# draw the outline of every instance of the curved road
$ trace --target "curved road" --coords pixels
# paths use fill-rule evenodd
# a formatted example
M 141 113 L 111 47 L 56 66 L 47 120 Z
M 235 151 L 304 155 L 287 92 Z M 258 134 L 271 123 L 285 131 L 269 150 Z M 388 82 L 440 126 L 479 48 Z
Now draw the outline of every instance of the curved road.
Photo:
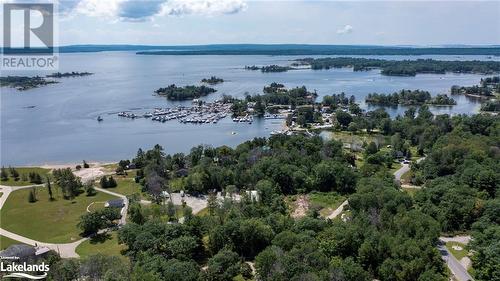
M 62 243 L 58 244 L 54 243 L 48 243 L 42 242 L 35 240 L 13 233 L 2 228 L 0 228 L 0 235 L 4 236 L 9 238 L 29 245 L 36 246 L 44 246 L 59 253 L 61 257 L 66 258 L 75 258 L 80 256 L 76 252 L 77 246 L 89 238 L 83 238 L 74 242 L 70 243 Z M 34 185 L 13 187 L 11 186 L 4 186 L 0 185 L 0 190 L 3 194 L 0 198 L 0 211 L 9 196 L 11 192 L 22 189 L 42 186 L 44 185 Z

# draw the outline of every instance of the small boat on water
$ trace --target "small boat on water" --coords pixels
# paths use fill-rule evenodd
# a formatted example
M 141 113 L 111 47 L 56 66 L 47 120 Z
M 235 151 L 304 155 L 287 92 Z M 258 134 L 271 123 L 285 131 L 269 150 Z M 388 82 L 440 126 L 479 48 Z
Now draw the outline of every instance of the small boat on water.
M 97 119 L 98 122 L 102 122 L 103 120 L 104 119 L 100 116 L 98 116 Z

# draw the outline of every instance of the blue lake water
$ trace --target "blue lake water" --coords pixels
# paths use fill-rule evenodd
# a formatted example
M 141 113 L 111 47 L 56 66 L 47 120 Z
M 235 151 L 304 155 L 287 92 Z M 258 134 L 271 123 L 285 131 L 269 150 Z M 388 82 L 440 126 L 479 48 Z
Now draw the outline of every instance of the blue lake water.
M 306 85 L 308 89 L 318 91 L 320 101 L 323 95 L 344 92 L 348 95 L 354 95 L 363 108 L 370 109 L 364 103 L 364 97 L 371 92 L 388 93 L 404 89 L 418 89 L 427 90 L 434 94 L 447 93 L 452 85 L 470 86 L 478 83 L 482 76 L 470 74 L 451 74 L 441 75 L 425 74 L 414 77 L 399 77 L 381 76 L 379 70 L 354 73 L 351 69 L 313 70 L 307 69 L 278 73 L 266 73 L 244 70 L 245 65 L 289 64 L 291 60 L 301 57 L 275 56 L 152 56 L 136 55 L 132 52 L 103 52 L 95 53 L 60 54 L 60 71 L 87 71 L 96 73 L 92 76 L 60 79 L 61 83 L 21 92 L 7 88 L 1 88 L 1 148 L 0 161 L 2 165 L 23 165 L 53 163 L 75 163 L 84 159 L 88 161 L 113 161 L 132 157 L 139 147 L 148 148 L 158 143 L 164 147 L 167 153 L 188 152 L 191 147 L 200 144 L 234 146 L 253 137 L 268 136 L 270 132 L 283 127 L 280 120 L 256 120 L 251 124 L 233 123 L 228 117 L 216 124 L 196 125 L 180 123 L 174 120 L 162 123 L 144 119 L 129 120 L 117 117 L 116 112 L 127 110 L 143 113 L 157 107 L 171 107 L 180 104 L 189 106 L 190 102 L 169 102 L 164 98 L 152 95 L 155 89 L 174 83 L 181 86 L 199 83 L 200 79 L 215 75 L 227 81 L 216 86 L 217 92 L 202 99 L 209 101 L 218 99 L 224 94 L 242 97 L 246 93 L 261 93 L 264 86 L 272 82 L 279 82 L 291 87 Z M 462 113 L 470 114 L 478 111 L 480 104 L 461 96 L 455 98 L 458 104 L 452 108 L 446 107 L 431 108 L 432 112 L 453 114 Z M 473 56 L 371 56 L 376 58 L 403 59 L 429 58 L 448 60 L 499 60 L 499 57 Z M 47 75 L 42 72 L 9 72 L 1 75 Z M 386 109 L 393 116 L 403 113 L 404 107 Z M 95 120 L 100 115 L 105 119 L 100 124 Z

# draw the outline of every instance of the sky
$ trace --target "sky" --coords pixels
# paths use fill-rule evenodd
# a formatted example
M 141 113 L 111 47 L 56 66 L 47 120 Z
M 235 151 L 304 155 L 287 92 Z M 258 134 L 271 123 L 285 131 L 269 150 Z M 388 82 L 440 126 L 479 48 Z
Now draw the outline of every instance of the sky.
M 500 45 L 500 1 L 421 1 L 325 1 L 305 0 L 301 1 L 201 0 L 80 0 L 69 1 L 59 0 L 58 29 L 58 45 L 87 44 L 126 44 L 171 45 L 258 43 L 276 44 L 283 43 L 335 44 L 376 45 L 434 45 L 455 44 L 478 45 Z M 14 24 L 13 29 L 22 29 L 22 21 Z

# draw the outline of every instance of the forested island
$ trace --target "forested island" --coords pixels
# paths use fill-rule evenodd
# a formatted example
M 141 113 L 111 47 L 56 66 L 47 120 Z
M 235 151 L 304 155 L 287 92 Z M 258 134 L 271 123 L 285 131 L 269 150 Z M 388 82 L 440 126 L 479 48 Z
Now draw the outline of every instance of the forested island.
M 445 106 L 450 106 L 455 105 L 457 104 L 455 100 L 451 97 L 445 94 L 439 94 L 427 101 L 427 104 L 431 105 L 440 106 L 440 105 Z
M 367 104 L 390 106 L 403 105 L 407 106 L 428 104 L 433 105 L 456 105 L 456 101 L 452 98 L 445 94 L 439 94 L 432 98 L 431 95 L 428 91 L 416 90 L 403 90 L 390 94 L 384 94 L 372 93 L 367 96 L 365 100 Z
M 24 76 L 9 76 L 5 77 L 0 77 L 0 87 L 9 87 L 14 88 L 20 91 L 24 91 L 46 85 L 58 83 L 57 81 L 47 79 L 43 77 L 37 76 L 32 77 Z
M 248 70 L 262 70 L 260 71 L 265 73 L 269 72 L 286 72 L 294 68 L 287 66 L 272 65 L 259 67 L 254 65 L 252 66 L 245 66 L 245 69 Z
M 225 81 L 221 78 L 214 76 L 209 77 L 211 78 L 204 78 L 200 81 L 203 83 L 206 83 L 212 85 L 214 85 L 219 84 L 224 82 Z
M 93 73 L 87 72 L 76 72 L 72 71 L 74 72 L 63 72 L 65 73 L 58 72 L 48 75 L 45 77 L 52 78 L 62 78 L 73 77 L 77 77 L 93 75 Z
M 201 97 L 206 96 L 217 91 L 216 89 L 202 85 L 202 86 L 189 85 L 183 87 L 179 87 L 174 84 L 172 84 L 164 88 L 160 88 L 154 91 L 157 95 L 161 96 L 165 96 L 168 100 L 187 100 L 196 99 Z
M 414 76 L 418 74 L 428 73 L 439 74 L 444 74 L 448 72 L 459 73 L 467 73 L 490 74 L 500 72 L 500 62 L 494 61 L 442 61 L 429 59 L 407 60 L 398 61 L 390 60 L 361 58 L 340 57 L 336 58 L 307 58 L 296 60 L 299 62 L 308 64 L 315 70 L 335 68 L 352 67 L 354 71 L 364 71 L 380 67 L 382 75 L 395 76 Z
M 454 95 L 461 95 L 461 94 L 473 97 L 487 98 L 491 98 L 495 96 L 495 93 L 500 93 L 500 76 L 495 76 L 493 77 L 482 78 L 479 85 L 469 86 L 468 87 L 460 86 L 455 85 L 451 87 L 451 94 Z

